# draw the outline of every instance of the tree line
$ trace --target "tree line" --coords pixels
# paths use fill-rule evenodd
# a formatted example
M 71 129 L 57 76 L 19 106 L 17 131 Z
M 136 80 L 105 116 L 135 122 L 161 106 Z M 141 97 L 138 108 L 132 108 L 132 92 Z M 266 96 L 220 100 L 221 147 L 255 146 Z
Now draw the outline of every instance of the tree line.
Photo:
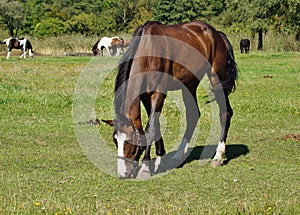
M 296 40 L 300 40 L 300 0 L 245 0 L 241 1 L 237 0 L 0 0 L 0 29 L 7 30 L 12 37 L 16 37 L 19 35 L 31 35 L 37 38 L 43 38 L 68 34 L 98 35 L 111 34 L 119 32 L 131 32 L 137 27 L 149 20 L 156 20 L 166 24 L 178 23 L 196 20 L 202 20 L 207 22 L 220 29 L 232 32 L 245 32 L 252 35 L 258 34 L 259 36 L 268 31 L 274 31 L 291 34 Z

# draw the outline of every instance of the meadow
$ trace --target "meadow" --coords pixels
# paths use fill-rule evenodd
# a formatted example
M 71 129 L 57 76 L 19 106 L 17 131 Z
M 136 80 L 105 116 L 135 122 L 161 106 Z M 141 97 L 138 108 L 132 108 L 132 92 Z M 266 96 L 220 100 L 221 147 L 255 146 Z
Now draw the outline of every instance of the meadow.
M 79 144 L 74 131 L 73 104 L 77 84 L 83 73 L 98 66 L 105 72 L 97 91 L 94 107 L 95 111 L 94 115 L 86 116 L 86 121 L 93 117 L 109 119 L 113 118 L 112 104 L 115 70 L 120 58 L 94 57 L 38 56 L 31 60 L 21 60 L 15 55 L 9 60 L 0 55 L 0 214 L 300 214 L 299 184 L 300 172 L 299 143 L 300 101 L 300 54 L 296 52 L 252 52 L 248 55 L 241 55 L 236 50 L 236 58 L 240 71 L 236 90 L 230 97 L 234 113 L 228 139 L 227 164 L 219 168 L 212 168 L 206 159 L 201 159 L 199 153 L 203 151 L 212 120 L 211 108 L 206 104 L 205 91 L 200 86 L 198 98 L 202 116 L 199 122 L 196 143 L 190 156 L 183 167 L 170 170 L 161 176 L 146 181 L 128 180 L 121 180 L 104 172 L 92 163 Z M 177 98 L 175 94 L 171 99 L 167 99 L 164 109 L 165 130 L 164 134 L 167 152 L 172 151 L 180 129 L 181 110 L 174 102 Z M 101 124 L 95 128 L 107 143 L 111 143 L 108 148 L 115 150 L 111 140 L 112 128 Z

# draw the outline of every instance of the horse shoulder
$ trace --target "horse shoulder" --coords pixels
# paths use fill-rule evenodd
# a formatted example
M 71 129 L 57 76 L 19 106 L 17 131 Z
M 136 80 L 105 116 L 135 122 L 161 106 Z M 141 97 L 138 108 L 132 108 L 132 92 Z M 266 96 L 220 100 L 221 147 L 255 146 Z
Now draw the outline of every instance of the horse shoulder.
M 20 39 L 18 39 L 18 40 L 20 44 L 20 46 L 24 46 L 25 47 L 27 40 L 28 39 L 22 38 Z
M 111 38 L 106 37 L 102 37 L 100 41 L 99 42 L 98 47 L 105 46 L 106 46 L 110 43 L 111 39 Z

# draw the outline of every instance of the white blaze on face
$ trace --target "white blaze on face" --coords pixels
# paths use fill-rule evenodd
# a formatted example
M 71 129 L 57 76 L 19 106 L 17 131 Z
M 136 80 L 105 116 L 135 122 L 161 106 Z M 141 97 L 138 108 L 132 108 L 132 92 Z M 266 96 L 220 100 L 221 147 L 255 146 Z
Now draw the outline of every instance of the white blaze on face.
M 124 158 L 124 143 L 126 139 L 126 134 L 118 132 L 115 136 L 116 139 L 118 143 L 118 157 L 121 157 L 117 159 L 119 161 L 117 162 L 118 168 L 118 176 L 124 178 L 126 177 L 127 171 L 126 164 L 124 159 L 120 159 L 120 158 Z

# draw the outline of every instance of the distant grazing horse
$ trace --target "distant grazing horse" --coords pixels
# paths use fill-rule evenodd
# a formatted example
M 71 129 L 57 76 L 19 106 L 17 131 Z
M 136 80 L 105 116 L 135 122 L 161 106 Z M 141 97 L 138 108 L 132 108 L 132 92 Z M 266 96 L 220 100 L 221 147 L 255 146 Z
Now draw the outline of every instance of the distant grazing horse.
M 247 55 L 249 53 L 250 45 L 250 40 L 248 39 L 242 39 L 240 42 L 240 47 L 241 53 L 244 53 L 244 50 Z
M 113 53 L 112 52 L 113 57 L 114 55 L 118 56 L 119 54 L 120 49 L 122 49 L 124 53 L 123 47 L 124 43 L 124 42 L 123 38 L 117 37 L 110 37 L 112 38 L 106 37 L 102 37 L 101 39 L 96 42 L 92 49 L 94 56 L 98 55 L 100 50 L 101 50 L 101 56 L 103 56 L 103 49 L 105 48 L 109 56 L 111 56 L 110 49 L 112 49 Z
M 225 144 L 230 123 L 233 112 L 229 102 L 228 96 L 235 88 L 235 81 L 238 73 L 232 47 L 226 36 L 208 24 L 198 21 L 173 25 L 164 25 L 158 22 L 152 21 L 146 23 L 135 31 L 129 47 L 123 56 L 118 67 L 118 73 L 116 78 L 114 104 L 116 116 L 116 120 L 102 120 L 115 128 L 113 138 L 118 150 L 118 177 L 123 178 L 133 178 L 134 164 L 139 161 L 140 157 L 145 150 L 141 171 L 151 173 L 149 166 L 151 144 L 155 142 L 157 156 L 162 156 L 166 153 L 160 129 L 159 117 L 168 91 L 173 90 L 181 90 L 186 110 L 186 121 L 187 125 L 185 133 L 176 153 L 172 159 L 177 167 L 183 160 L 199 118 L 200 112 L 197 103 L 197 88 L 205 73 L 209 78 L 216 101 L 220 110 L 221 132 L 218 146 L 211 166 L 222 166 L 222 156 L 225 152 Z M 148 117 L 148 122 L 144 131 L 142 126 L 140 101 L 144 104 Z
M 30 41 L 28 39 L 24 38 L 16 39 L 18 38 L 7 38 L 9 39 L 5 39 L 1 44 L 6 44 L 7 46 L 7 59 L 9 59 L 10 58 L 12 49 L 21 49 L 21 53 L 22 51 L 20 58 L 24 57 L 25 60 L 26 56 L 26 53 L 27 49 L 30 57 L 31 58 L 33 58 L 33 54 L 32 45 Z
M 122 48 L 125 48 L 129 46 L 131 42 L 131 39 L 126 39 L 128 40 L 124 40 L 123 46 L 121 48 L 124 54 L 124 49 Z

